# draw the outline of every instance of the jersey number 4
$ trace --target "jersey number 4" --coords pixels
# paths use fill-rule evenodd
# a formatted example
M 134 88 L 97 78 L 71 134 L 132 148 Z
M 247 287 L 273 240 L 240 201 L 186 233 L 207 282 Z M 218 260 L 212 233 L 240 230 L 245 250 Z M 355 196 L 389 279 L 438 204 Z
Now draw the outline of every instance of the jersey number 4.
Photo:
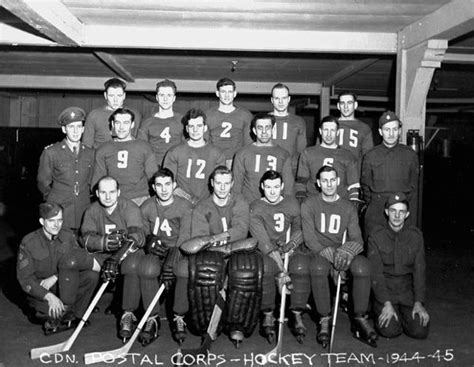
M 168 126 L 169 127 L 165 127 L 160 134 L 160 137 L 165 140 L 165 143 L 168 144 L 169 144 L 171 138 L 170 131 L 170 127 Z
M 161 222 L 161 226 L 160 223 L 160 219 L 158 216 L 155 221 L 154 229 L 153 230 L 153 234 L 156 235 L 158 234 L 158 231 L 164 232 L 169 237 L 171 237 L 172 228 L 171 228 L 167 219 L 166 218 Z

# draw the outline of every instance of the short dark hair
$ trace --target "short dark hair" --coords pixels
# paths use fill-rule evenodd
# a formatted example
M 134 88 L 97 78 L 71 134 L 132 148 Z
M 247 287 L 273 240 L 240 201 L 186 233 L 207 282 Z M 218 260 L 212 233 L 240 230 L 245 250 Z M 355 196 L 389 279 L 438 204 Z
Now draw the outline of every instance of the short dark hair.
M 135 120 L 135 113 L 131 110 L 127 108 L 122 107 L 117 109 L 110 115 L 109 120 L 109 127 L 111 130 L 112 124 L 115 120 L 115 116 L 127 114 L 131 116 L 131 119 L 133 123 Z
M 278 83 L 274 85 L 271 90 L 271 95 L 273 95 L 273 91 L 276 89 L 286 89 L 288 92 L 289 95 L 290 93 L 289 87 L 285 84 L 281 83 Z
M 226 77 L 219 79 L 216 84 L 216 88 L 218 91 L 221 87 L 230 85 L 231 86 L 232 86 L 235 92 L 236 86 L 235 82 L 231 79 Z
M 319 180 L 322 173 L 329 172 L 334 172 L 336 173 L 336 177 L 339 177 L 337 170 L 333 167 L 328 165 L 323 165 L 318 171 L 315 178 Z
M 175 95 L 177 92 L 177 88 L 176 84 L 172 81 L 168 79 L 166 79 L 161 81 L 156 84 L 156 93 L 158 93 L 160 87 L 169 87 L 173 89 Z
M 320 122 L 319 126 L 321 129 L 323 124 L 328 122 L 332 122 L 336 123 L 339 128 L 339 122 L 337 118 L 331 115 L 330 115 L 323 117 L 323 118 Z
M 210 180 L 214 180 L 215 176 L 219 174 L 230 174 L 233 180 L 233 178 L 234 178 L 232 170 L 227 167 L 228 166 L 222 165 L 218 165 L 213 171 L 210 176 Z
M 266 180 L 271 180 L 280 179 L 280 180 L 283 184 L 283 178 L 280 172 L 273 170 L 267 170 L 262 176 L 260 180 L 260 186 L 263 185 Z
M 256 136 L 254 132 L 253 131 L 254 128 L 256 128 L 256 122 L 259 120 L 267 120 L 267 119 L 271 120 L 272 126 L 273 127 L 276 123 L 276 119 L 274 115 L 267 112 L 262 112 L 257 114 L 256 114 L 251 121 L 250 128 L 250 136 L 252 140 L 256 141 Z
M 198 108 L 190 108 L 183 117 L 182 120 L 182 124 L 186 127 L 188 124 L 189 120 L 194 119 L 200 117 L 202 117 L 205 125 L 207 124 L 207 119 L 206 115 L 204 111 Z
M 112 79 L 108 79 L 104 84 L 104 90 L 106 93 L 108 89 L 111 88 L 122 88 L 125 92 L 127 84 L 122 80 L 118 78 L 110 78 Z
M 345 91 L 341 92 L 338 96 L 338 103 L 339 103 L 342 96 L 348 95 L 353 97 L 354 102 L 358 101 L 357 100 L 357 96 L 354 92 L 348 91 Z
M 156 184 L 155 183 L 156 178 L 163 177 L 170 177 L 173 182 L 175 182 L 174 176 L 173 172 L 169 169 L 165 167 L 162 167 L 153 175 L 151 180 L 152 184 Z

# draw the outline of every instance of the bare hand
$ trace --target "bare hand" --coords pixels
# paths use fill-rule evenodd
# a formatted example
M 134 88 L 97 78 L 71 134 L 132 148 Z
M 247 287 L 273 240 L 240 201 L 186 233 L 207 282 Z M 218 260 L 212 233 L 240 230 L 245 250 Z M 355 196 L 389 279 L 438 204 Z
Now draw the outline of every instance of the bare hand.
M 382 327 L 387 327 L 390 322 L 393 316 L 398 322 L 398 317 L 396 312 L 391 303 L 390 302 L 386 302 L 378 319 L 379 325 L 382 329 Z
M 63 302 L 56 296 L 55 295 L 51 293 L 47 293 L 44 298 L 48 303 L 49 310 L 48 311 L 49 316 L 53 318 L 58 318 L 64 313 L 65 309 Z
M 415 302 L 412 312 L 412 317 L 414 320 L 417 313 L 420 318 L 420 324 L 425 328 L 428 324 L 430 317 L 425 308 L 420 302 Z
M 56 283 L 58 279 L 56 275 L 53 275 L 49 277 L 44 279 L 40 282 L 40 286 L 47 290 L 50 290 Z

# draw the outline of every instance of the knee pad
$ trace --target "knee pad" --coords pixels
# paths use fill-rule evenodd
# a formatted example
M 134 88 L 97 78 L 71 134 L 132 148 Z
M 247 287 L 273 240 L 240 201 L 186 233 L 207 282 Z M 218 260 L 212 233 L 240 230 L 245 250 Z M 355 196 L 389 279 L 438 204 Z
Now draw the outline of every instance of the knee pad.
M 139 277 L 144 278 L 151 279 L 156 278 L 160 275 L 161 267 L 160 261 L 159 257 L 152 255 L 145 255 L 142 259 L 138 268 L 137 271 Z
M 263 275 L 266 276 L 270 276 L 272 277 L 276 275 L 279 271 L 279 269 L 276 263 L 273 259 L 268 256 L 262 256 L 263 260 Z
M 308 256 L 300 253 L 297 253 L 290 257 L 289 266 L 289 272 L 291 276 L 293 274 L 298 275 L 308 275 L 309 273 L 309 261 Z
M 138 274 L 138 270 L 142 257 L 144 257 L 143 253 L 136 252 L 127 256 L 121 265 L 121 273 L 124 275 Z
M 314 254 L 309 261 L 310 275 L 313 276 L 328 276 L 332 265 L 329 261 L 322 257 L 317 254 Z
M 353 276 L 356 277 L 369 277 L 370 275 L 370 267 L 368 259 L 365 257 L 360 255 L 356 255 L 358 256 L 355 256 L 350 266 L 350 270 Z
M 68 253 L 64 255 L 63 255 L 58 265 L 59 268 L 65 270 L 74 270 L 78 268 L 78 260 L 75 254 L 73 253 Z

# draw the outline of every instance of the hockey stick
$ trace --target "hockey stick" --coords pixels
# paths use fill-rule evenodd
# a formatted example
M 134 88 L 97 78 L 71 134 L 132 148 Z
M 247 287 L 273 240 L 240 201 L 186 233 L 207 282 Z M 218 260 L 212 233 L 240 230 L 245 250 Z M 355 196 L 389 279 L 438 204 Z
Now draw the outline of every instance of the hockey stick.
M 104 282 L 91 302 L 73 333 L 67 340 L 61 343 L 49 346 L 39 348 L 31 349 L 30 354 L 31 359 L 35 359 L 39 358 L 44 355 L 49 355 L 69 351 L 72 345 L 75 341 L 84 326 L 90 315 L 100 299 L 108 285 L 110 281 Z
M 277 345 L 272 350 L 267 353 L 263 359 L 265 366 L 272 355 L 278 356 L 281 352 L 282 348 L 283 335 L 284 317 L 286 305 L 286 299 L 287 289 L 286 284 L 282 286 L 281 296 L 280 311 L 279 318 L 278 322 L 279 322 L 278 334 Z M 284 270 L 288 272 L 289 258 L 289 254 L 287 251 L 284 256 Z M 291 234 L 291 227 L 289 227 L 286 234 L 286 240 L 287 244 L 290 240 Z
M 217 300 L 214 306 L 206 333 L 199 348 L 193 349 L 183 349 L 185 350 L 178 349 L 178 361 L 176 365 L 180 365 L 180 359 L 185 355 L 191 355 L 196 356 L 202 354 L 207 355 L 211 345 L 213 341 L 215 341 L 217 337 L 217 332 L 218 326 L 220 322 L 221 316 L 225 306 L 226 299 L 226 295 L 228 283 L 228 276 L 226 276 L 223 286 L 219 292 Z
M 114 350 L 107 351 L 101 352 L 96 352 L 86 353 L 84 356 L 84 360 L 86 365 L 105 361 L 110 362 L 111 359 L 115 360 L 128 353 L 138 336 L 149 317 L 153 309 L 159 300 L 165 288 L 165 284 L 163 282 L 154 297 L 140 321 L 137 327 L 131 337 L 129 341 L 121 347 Z

